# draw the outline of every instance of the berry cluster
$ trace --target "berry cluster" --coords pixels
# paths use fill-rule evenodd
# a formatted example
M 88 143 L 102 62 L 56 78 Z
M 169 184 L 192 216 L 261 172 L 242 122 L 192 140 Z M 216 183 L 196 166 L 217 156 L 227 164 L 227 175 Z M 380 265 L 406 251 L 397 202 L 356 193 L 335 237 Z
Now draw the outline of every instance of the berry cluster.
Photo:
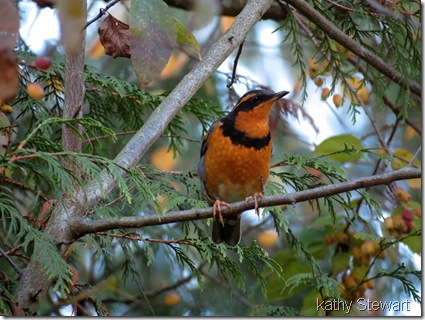
M 340 271 L 336 274 L 337 278 L 342 274 L 340 292 L 342 298 L 347 300 L 354 301 L 365 296 L 366 289 L 374 289 L 374 284 L 373 280 L 364 280 L 365 273 L 374 257 L 381 259 L 386 259 L 386 252 L 381 250 L 381 246 L 377 241 L 371 240 L 363 240 L 355 238 L 356 231 L 348 231 L 326 236 L 325 239 L 325 244 L 331 244 L 336 242 L 338 250 L 336 254 L 340 253 L 344 253 L 348 254 L 348 261 L 352 261 L 352 263 L 347 263 L 346 271 Z
M 422 215 L 421 208 L 417 207 L 412 207 L 410 203 L 411 196 L 405 189 L 398 187 L 394 190 L 394 194 L 399 201 L 403 205 L 395 209 L 391 216 L 386 218 L 384 222 L 383 227 L 390 235 L 398 239 L 408 233 L 412 232 L 414 225 L 414 220 L 415 216 L 421 218 Z
M 344 95 L 350 100 L 351 100 L 358 105 L 362 103 L 366 105 L 369 103 L 369 92 L 362 79 L 355 75 L 351 78 L 346 79 L 347 86 L 344 91 Z M 329 61 L 325 60 L 320 64 L 315 58 L 311 58 L 308 62 L 308 73 L 310 77 L 314 82 L 316 86 L 320 88 L 324 85 L 327 75 L 324 71 L 328 68 Z M 343 100 L 341 94 L 336 93 L 332 95 L 332 99 L 334 104 L 337 108 L 341 107 Z M 322 88 L 321 97 L 322 100 L 326 100 L 330 94 L 330 89 L 327 87 Z M 352 91 L 356 91 L 356 95 L 353 94 Z

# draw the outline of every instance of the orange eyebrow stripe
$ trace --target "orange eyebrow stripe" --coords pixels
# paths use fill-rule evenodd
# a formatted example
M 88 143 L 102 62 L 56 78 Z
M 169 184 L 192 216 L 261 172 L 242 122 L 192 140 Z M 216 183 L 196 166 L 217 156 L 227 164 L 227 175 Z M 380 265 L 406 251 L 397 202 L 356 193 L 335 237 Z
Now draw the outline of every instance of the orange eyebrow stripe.
M 238 102 L 240 103 L 236 104 L 232 110 L 233 111 L 240 105 L 251 98 L 252 97 L 256 95 L 254 94 L 249 94 L 245 96 Z

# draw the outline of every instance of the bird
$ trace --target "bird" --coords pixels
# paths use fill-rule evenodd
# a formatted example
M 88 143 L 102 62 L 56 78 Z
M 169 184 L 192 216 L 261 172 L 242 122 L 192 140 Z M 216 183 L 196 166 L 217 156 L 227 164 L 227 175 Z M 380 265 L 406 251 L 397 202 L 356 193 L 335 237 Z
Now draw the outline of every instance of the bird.
M 274 103 L 289 93 L 287 90 L 273 93 L 263 90 L 251 90 L 244 94 L 237 102 L 231 111 L 225 117 L 213 122 L 203 139 L 200 152 L 200 158 L 197 169 L 202 191 L 209 205 L 213 207 L 212 241 L 217 244 L 224 242 L 233 247 L 237 246 L 241 239 L 241 218 L 242 212 L 234 212 L 223 217 L 221 213 L 221 206 L 231 207 L 229 203 L 245 200 L 245 201 L 254 200 L 257 215 L 259 215 L 258 204 L 258 198 L 263 198 L 264 190 L 270 171 L 270 163 L 272 152 L 272 144 L 270 130 L 268 122 L 268 117 Z

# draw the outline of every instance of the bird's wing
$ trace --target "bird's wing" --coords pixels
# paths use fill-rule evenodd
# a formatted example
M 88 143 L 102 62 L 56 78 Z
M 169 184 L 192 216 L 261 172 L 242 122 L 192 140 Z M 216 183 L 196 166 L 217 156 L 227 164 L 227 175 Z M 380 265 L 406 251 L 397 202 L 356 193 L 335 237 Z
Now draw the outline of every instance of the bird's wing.
M 214 203 L 215 199 L 209 195 L 207 189 L 206 191 L 205 183 L 206 177 L 205 162 L 204 157 L 206 152 L 208 148 L 208 140 L 210 136 L 213 131 L 218 129 L 222 124 L 222 122 L 220 121 L 215 121 L 211 126 L 206 135 L 204 136 L 201 148 L 200 157 L 200 158 L 197 169 L 199 178 L 200 179 L 201 187 L 202 192 L 205 194 L 208 202 L 210 204 Z

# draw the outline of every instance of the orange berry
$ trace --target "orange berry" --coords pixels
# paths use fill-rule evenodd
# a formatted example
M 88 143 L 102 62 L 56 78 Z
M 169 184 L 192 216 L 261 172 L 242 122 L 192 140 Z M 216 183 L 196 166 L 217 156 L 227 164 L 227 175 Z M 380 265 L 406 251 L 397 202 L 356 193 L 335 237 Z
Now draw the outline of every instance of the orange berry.
M 377 242 L 372 240 L 367 240 L 369 241 L 365 241 L 361 246 L 361 253 L 362 251 L 363 255 L 372 256 L 376 255 L 378 253 L 379 249 L 380 248 L 378 243 Z
M 366 283 L 366 287 L 369 289 L 374 289 L 374 284 L 373 280 L 368 280 Z
M 333 102 L 336 107 L 340 107 L 342 104 L 342 96 L 339 94 L 335 94 L 333 97 Z
M 328 88 L 324 88 L 322 91 L 321 96 L 322 100 L 326 100 L 327 96 L 329 95 L 330 89 Z
M 405 232 L 407 231 L 407 227 L 405 222 L 402 216 L 401 215 L 397 215 L 393 217 L 394 227 L 394 229 L 400 232 Z
M 333 243 L 333 241 L 334 243 L 336 239 L 334 235 L 327 235 L 324 240 L 325 243 L 328 244 L 328 245 Z
M 314 82 L 316 86 L 321 87 L 323 85 L 324 81 L 322 77 L 316 77 L 315 79 L 314 77 Z
M 370 256 L 366 255 L 362 255 L 361 259 L 361 263 L 364 265 L 369 265 L 370 261 Z
M 320 67 L 316 59 L 315 58 L 311 58 L 308 62 L 308 71 L 309 75 L 313 80 L 316 77 L 319 72 Z
M 357 246 L 355 247 L 353 247 L 351 252 L 353 256 L 354 259 L 357 260 L 361 260 L 362 254 L 361 248 Z
M 384 228 L 389 231 L 394 229 L 394 223 L 392 218 L 391 217 L 387 217 L 384 222 Z
M 343 232 L 336 234 L 336 236 L 335 236 L 338 243 L 342 244 L 346 244 L 348 241 L 348 235 L 345 233 L 341 233 Z
M 366 282 L 364 282 L 358 287 L 359 291 L 363 292 L 367 289 L 367 285 Z
M 416 208 L 414 209 L 413 210 L 414 214 L 418 217 L 421 218 L 422 214 L 421 208 Z
M 378 258 L 384 260 L 385 260 L 386 256 L 386 251 L 382 251 L 379 255 Z
M 400 187 L 397 187 L 394 191 L 395 196 L 402 202 L 406 203 L 411 200 L 411 196 L 407 191 Z
M 182 297 L 178 294 L 174 292 L 170 292 L 172 293 L 168 293 L 164 299 L 164 304 L 171 306 L 175 305 L 180 302 L 181 298 Z
M 257 235 L 257 240 L 260 245 L 266 248 L 270 248 L 274 246 L 276 243 L 278 239 L 278 235 L 276 231 L 263 231 Z
M 43 98 L 44 94 L 44 90 L 42 86 L 36 83 L 28 83 L 26 88 L 27 94 L 31 97 L 36 100 L 40 100 Z
M 358 97 L 366 106 L 369 102 L 369 93 L 367 87 L 363 85 L 363 82 L 359 77 L 355 76 L 352 78 L 347 79 L 348 84 L 352 87 L 351 89 L 347 88 L 346 87 L 346 91 L 347 95 L 351 98 L 352 97 L 355 104 L 360 104 Z M 355 91 L 351 93 L 348 93 L 352 91 Z
M 9 105 L 5 105 L 7 104 L 3 105 L 2 105 L 0 109 L 6 114 L 9 114 L 13 112 L 13 108 Z
M 354 239 L 354 236 L 358 233 L 354 230 L 349 230 L 348 233 L 348 235 L 350 239 Z
M 356 283 L 355 279 L 351 276 L 348 276 L 344 277 L 342 281 L 343 281 L 344 286 L 346 289 L 348 291 L 355 287 L 357 283 Z

